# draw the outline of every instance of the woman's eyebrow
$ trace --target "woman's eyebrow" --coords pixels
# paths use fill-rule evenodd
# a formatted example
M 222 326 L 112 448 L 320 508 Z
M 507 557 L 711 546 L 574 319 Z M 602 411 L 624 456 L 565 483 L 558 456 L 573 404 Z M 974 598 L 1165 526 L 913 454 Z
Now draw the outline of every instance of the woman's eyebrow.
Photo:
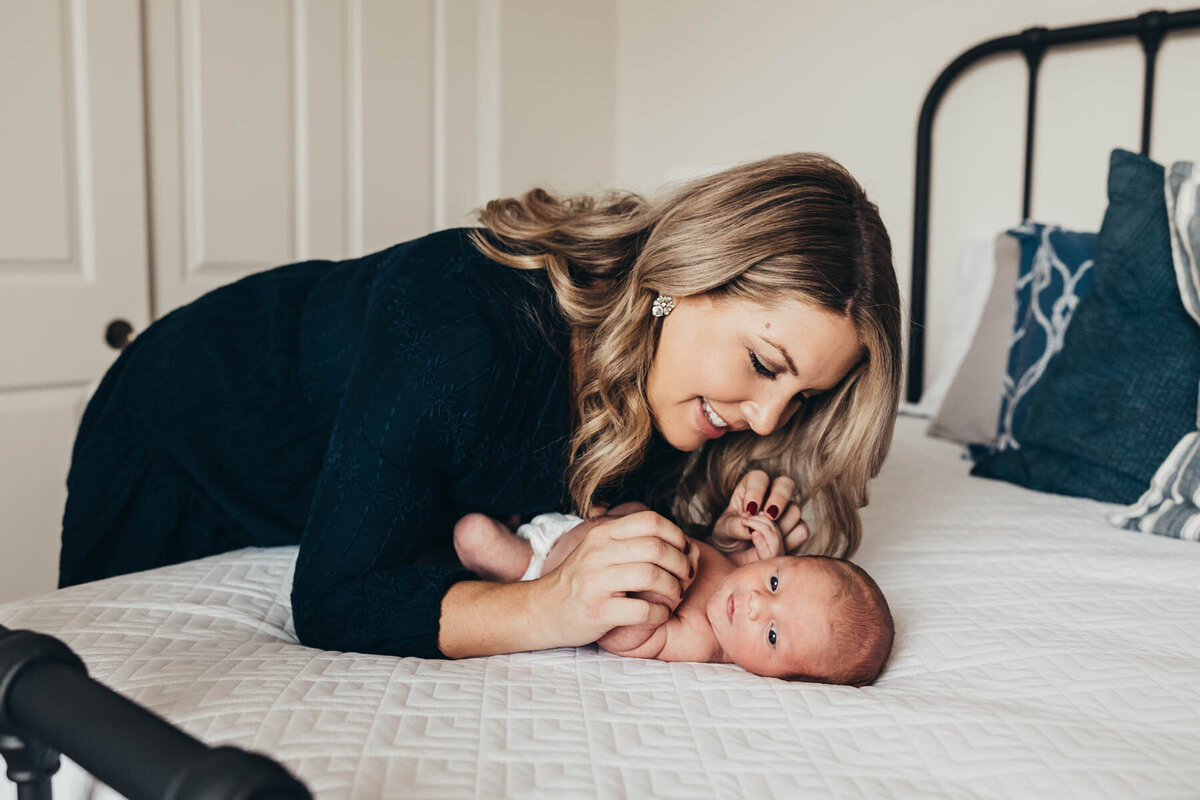
M 795 364 L 787 350 L 783 345 L 765 336 L 760 337 L 766 342 L 777 349 L 782 355 L 786 363 L 790 373 L 798 377 L 798 373 Z

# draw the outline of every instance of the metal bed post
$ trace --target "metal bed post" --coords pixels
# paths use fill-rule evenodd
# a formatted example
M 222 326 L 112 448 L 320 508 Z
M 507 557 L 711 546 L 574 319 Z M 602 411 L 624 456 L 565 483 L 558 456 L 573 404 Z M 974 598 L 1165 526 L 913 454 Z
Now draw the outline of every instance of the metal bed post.
M 1154 83 L 1156 59 L 1160 44 L 1166 33 L 1164 17 L 1165 13 L 1161 11 L 1145 12 L 1137 18 L 1141 25 L 1138 35 L 1145 55 L 1145 66 L 1143 96 L 1143 114 L 1141 134 L 1141 154 L 1149 157 L 1151 141 L 1151 130 Z
M 1025 143 L 1024 179 L 1022 209 L 1022 221 L 1031 217 L 1031 194 L 1034 153 L 1034 139 L 1036 115 L 1037 83 L 1040 64 L 1046 47 L 1045 40 L 1046 28 L 1036 27 L 1025 31 L 1020 35 L 1021 45 L 1028 67 L 1027 108 Z
M 157 716 L 90 678 L 82 662 L 64 643 L 53 637 L 25 630 L 11 631 L 0 625 L 0 749 L 8 763 L 8 774 L 18 785 L 18 800 L 50 800 L 50 778 L 59 766 L 59 751 L 73 759 L 84 769 L 131 800 L 311 800 L 308 790 L 281 766 L 265 756 L 230 747 L 210 748 Z
M 1142 153 L 1149 156 L 1156 55 L 1163 38 L 1170 31 L 1200 27 L 1200 9 L 1174 12 L 1152 10 L 1131 18 L 1052 29 L 1033 27 L 1021 33 L 987 40 L 962 53 L 940 73 L 927 93 L 918 119 L 914 195 L 914 219 L 906 398 L 911 403 L 919 402 L 923 392 L 930 187 L 932 160 L 932 125 L 938 107 L 947 89 L 966 68 L 991 55 L 1004 52 L 1023 52 L 1029 67 L 1026 136 L 1025 172 L 1021 219 L 1030 217 L 1035 112 L 1038 69 L 1045 50 L 1052 46 L 1132 36 L 1140 38 L 1146 62 L 1143 102 Z

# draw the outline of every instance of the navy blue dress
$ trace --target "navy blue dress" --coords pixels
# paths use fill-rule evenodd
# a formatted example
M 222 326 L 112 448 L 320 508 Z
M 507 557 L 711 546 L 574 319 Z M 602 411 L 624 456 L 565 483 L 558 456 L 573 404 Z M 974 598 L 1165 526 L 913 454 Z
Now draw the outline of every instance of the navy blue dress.
M 483 257 L 460 230 L 442 231 L 356 260 L 296 263 L 253 275 L 209 293 L 149 326 L 119 355 L 87 407 L 74 447 L 64 516 L 60 570 L 61 587 L 246 547 L 301 544 L 292 591 L 294 623 L 302 643 L 329 649 L 436 658 L 441 599 L 453 583 L 476 576 L 460 568 L 416 563 L 434 546 L 449 547 L 454 519 L 468 511 L 529 515 L 568 507 L 564 481 L 569 426 L 567 361 L 569 333 L 544 272 L 514 270 Z M 665 442 L 656 437 L 655 469 L 662 469 Z

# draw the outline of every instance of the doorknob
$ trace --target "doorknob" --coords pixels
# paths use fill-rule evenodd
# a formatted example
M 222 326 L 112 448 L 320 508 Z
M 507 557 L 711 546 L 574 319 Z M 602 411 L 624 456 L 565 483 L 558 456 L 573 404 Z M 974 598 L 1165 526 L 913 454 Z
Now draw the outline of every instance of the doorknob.
M 121 319 L 117 319 L 110 322 L 107 327 L 105 333 L 105 341 L 113 349 L 120 350 L 127 346 L 133 339 L 136 335 L 133 326 L 127 320 Z

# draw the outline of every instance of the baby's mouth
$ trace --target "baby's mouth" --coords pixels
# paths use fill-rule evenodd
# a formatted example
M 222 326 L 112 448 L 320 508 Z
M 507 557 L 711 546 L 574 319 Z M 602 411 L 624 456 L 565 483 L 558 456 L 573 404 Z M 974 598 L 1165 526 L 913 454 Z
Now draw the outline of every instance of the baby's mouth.
M 735 606 L 733 593 L 731 592 L 727 601 L 727 615 L 729 623 L 732 625 Z

